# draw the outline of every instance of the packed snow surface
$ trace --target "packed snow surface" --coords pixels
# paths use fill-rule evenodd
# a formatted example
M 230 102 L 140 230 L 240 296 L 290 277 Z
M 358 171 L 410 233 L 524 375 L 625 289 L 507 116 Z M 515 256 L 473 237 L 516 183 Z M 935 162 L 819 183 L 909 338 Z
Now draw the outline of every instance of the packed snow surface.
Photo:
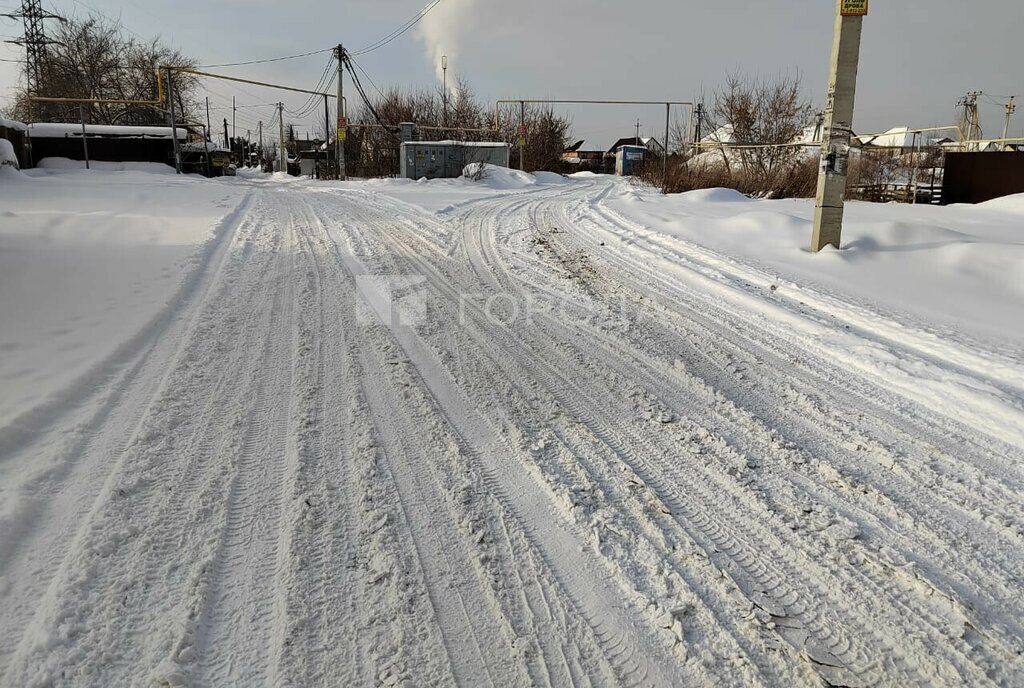
M 479 180 L 315 182 L 253 173 L 215 180 L 133 171 L 61 169 L 60 165 L 28 174 L 0 171 L 0 686 L 1018 686 L 1024 684 L 1024 401 L 1021 200 L 945 208 L 849 204 L 844 249 L 807 253 L 812 202 L 756 201 L 720 189 L 665 197 L 615 178 L 494 172 Z

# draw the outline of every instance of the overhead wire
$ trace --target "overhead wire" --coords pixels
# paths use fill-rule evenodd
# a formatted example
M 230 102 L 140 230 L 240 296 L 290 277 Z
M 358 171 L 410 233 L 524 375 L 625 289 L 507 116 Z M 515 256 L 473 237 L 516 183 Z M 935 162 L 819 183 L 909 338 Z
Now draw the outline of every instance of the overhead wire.
M 293 55 L 271 58 L 251 60 L 233 63 L 227 63 L 199 65 L 199 68 L 229 67 L 262 64 L 277 62 L 307 57 L 333 51 L 333 47 Z
M 401 139 L 392 131 L 390 126 L 384 123 L 369 98 L 366 94 L 358 75 L 352 68 L 352 62 L 346 50 L 342 52 L 342 56 L 343 64 L 347 69 L 352 79 L 354 85 L 363 103 L 371 113 L 378 124 L 396 141 L 401 142 Z
M 418 13 L 396 29 L 376 42 L 351 54 L 355 56 L 363 55 L 376 50 L 385 46 L 404 34 L 423 19 L 426 15 L 438 5 L 443 0 L 432 0 L 428 4 L 421 9 Z

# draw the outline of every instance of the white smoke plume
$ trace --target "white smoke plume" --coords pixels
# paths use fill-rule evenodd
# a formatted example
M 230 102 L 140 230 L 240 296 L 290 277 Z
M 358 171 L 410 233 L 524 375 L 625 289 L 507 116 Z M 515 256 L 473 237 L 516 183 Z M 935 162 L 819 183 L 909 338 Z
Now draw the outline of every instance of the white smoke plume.
M 443 81 L 442 57 L 447 55 L 449 72 L 448 89 L 456 96 L 454 83 L 456 79 L 462 38 L 470 28 L 477 0 L 443 0 L 421 20 L 417 28 L 417 37 L 424 43 L 428 60 L 433 64 L 439 82 Z

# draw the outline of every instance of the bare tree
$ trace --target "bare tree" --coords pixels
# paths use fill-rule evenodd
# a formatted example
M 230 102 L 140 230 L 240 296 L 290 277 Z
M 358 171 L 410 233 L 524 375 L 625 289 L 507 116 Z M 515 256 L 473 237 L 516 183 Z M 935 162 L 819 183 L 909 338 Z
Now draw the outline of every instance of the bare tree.
M 195 67 L 195 61 L 164 45 L 157 39 L 147 42 L 141 42 L 127 35 L 120 24 L 101 17 L 92 16 L 85 19 L 74 19 L 56 26 L 55 43 L 49 47 L 47 61 L 43 66 L 40 95 L 51 97 L 76 98 L 92 98 L 104 100 L 158 100 L 157 68 L 162 66 Z M 162 109 L 154 106 L 82 103 L 87 122 L 106 124 L 165 124 L 167 119 Z M 23 88 L 16 93 L 11 112 L 19 118 L 40 121 L 78 121 L 80 107 L 76 104 L 31 104 Z M 196 77 L 179 74 L 175 77 L 175 103 L 183 122 L 192 119 L 197 107 L 195 95 L 198 85 Z
M 729 127 L 733 144 L 737 146 L 730 157 L 739 164 L 743 173 L 752 184 L 770 187 L 778 183 L 782 175 L 789 174 L 793 167 L 801 162 L 801 148 L 793 145 L 813 119 L 813 110 L 809 101 L 804 99 L 801 92 L 801 77 L 797 76 L 780 76 L 772 80 L 748 77 L 737 73 L 729 75 L 723 88 L 715 92 L 713 116 L 720 125 Z

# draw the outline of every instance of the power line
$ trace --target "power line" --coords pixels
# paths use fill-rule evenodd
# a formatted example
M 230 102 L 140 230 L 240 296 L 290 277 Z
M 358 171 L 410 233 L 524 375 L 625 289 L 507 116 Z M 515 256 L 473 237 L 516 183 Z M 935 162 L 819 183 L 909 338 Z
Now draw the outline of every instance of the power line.
M 383 47 L 404 34 L 423 19 L 427 14 L 439 4 L 443 0 L 432 0 L 415 15 L 406 22 L 386 36 L 380 39 L 376 42 L 362 49 L 349 54 L 359 56 L 376 50 Z
M 270 63 L 302 58 L 332 51 L 334 47 L 330 48 L 308 52 L 300 54 L 271 58 L 254 60 L 232 63 L 199 65 L 198 68 L 228 67 Z
M 381 90 L 375 83 L 366 71 L 356 62 L 350 58 L 350 60 L 369 81 L 373 87 L 378 93 L 382 98 L 386 98 L 385 94 Z

